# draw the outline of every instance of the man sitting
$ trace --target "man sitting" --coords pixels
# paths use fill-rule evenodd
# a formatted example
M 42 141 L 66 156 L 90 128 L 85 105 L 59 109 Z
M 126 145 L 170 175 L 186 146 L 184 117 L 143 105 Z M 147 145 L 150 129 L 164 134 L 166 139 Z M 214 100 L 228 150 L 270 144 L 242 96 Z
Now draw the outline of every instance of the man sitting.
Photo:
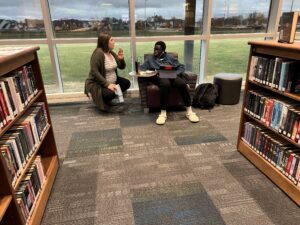
M 140 70 L 160 70 L 161 66 L 168 65 L 172 66 L 176 68 L 177 77 L 174 79 L 170 79 L 160 78 L 157 76 L 154 82 L 159 86 L 160 90 L 160 107 L 161 111 L 156 121 L 156 124 L 161 125 L 165 124 L 167 117 L 166 109 L 167 107 L 168 95 L 169 97 L 171 87 L 177 88 L 184 102 L 186 109 L 186 117 L 192 122 L 199 122 L 198 116 L 192 111 L 191 104 L 191 98 L 189 92 L 188 87 L 184 80 L 178 75 L 184 72 L 185 68 L 183 64 L 179 63 L 177 59 L 173 57 L 169 54 L 165 52 L 166 48 L 166 44 L 162 41 L 159 41 L 155 43 L 153 56 L 148 59 L 141 65 Z

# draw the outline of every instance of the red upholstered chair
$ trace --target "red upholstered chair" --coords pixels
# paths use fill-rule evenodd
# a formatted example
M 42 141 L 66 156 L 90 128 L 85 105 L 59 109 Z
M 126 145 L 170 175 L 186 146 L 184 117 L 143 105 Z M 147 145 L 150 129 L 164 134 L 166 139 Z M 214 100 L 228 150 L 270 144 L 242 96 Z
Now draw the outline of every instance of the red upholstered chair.
M 138 78 L 140 92 L 141 100 L 141 104 L 143 108 L 144 106 L 145 111 L 148 109 L 158 109 L 160 106 L 160 102 L 159 87 L 152 82 L 150 78 Z M 168 107 L 171 107 L 184 106 L 184 103 L 181 96 L 177 90 L 176 88 L 172 88 L 169 97 L 168 103 Z M 191 96 L 193 96 L 195 89 L 197 79 L 197 75 L 186 71 L 187 84 L 188 84 Z M 144 56 L 144 60 L 145 60 L 153 55 L 154 54 L 145 54 Z M 178 54 L 171 52 L 173 53 L 168 52 L 171 54 L 176 58 L 178 58 Z

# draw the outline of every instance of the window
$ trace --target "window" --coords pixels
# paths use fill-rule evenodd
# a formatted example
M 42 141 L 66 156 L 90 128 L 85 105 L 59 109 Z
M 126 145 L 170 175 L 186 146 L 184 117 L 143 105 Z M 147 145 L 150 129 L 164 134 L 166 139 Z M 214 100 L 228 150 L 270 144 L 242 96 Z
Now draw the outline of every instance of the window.
M 93 52 L 96 47 L 96 43 L 94 44 L 58 44 L 57 47 L 60 65 L 61 74 L 63 82 L 64 92 L 81 92 L 84 90 L 84 86 L 85 80 L 89 74 L 90 66 L 90 58 Z M 129 75 L 129 71 L 131 71 L 131 57 L 129 43 L 121 43 L 117 42 L 115 48 L 116 53 L 119 47 L 123 48 L 125 60 L 127 64 L 125 70 L 118 70 L 119 75 L 126 78 L 131 79 Z
M 60 38 L 87 37 L 97 37 L 99 32 L 111 32 L 113 36 L 129 36 L 129 26 L 130 22 L 129 17 L 129 8 L 128 1 L 118 1 L 118 2 L 103 0 L 95 1 L 91 0 L 79 1 L 50 0 L 49 0 L 49 4 L 53 28 L 56 37 Z
M 289 0 L 283 0 L 282 11 L 283 12 L 296 11 L 300 11 L 300 3 L 299 1 Z
M 300 3 L 299 1 L 285 0 L 283 2 L 282 10 L 282 14 L 284 12 L 295 11 L 299 11 L 299 15 L 300 13 Z M 300 30 L 300 21 L 298 17 L 298 19 L 297 32 L 299 32 Z M 300 34 L 296 34 L 296 38 L 299 39 L 299 36 Z
M 179 35 L 187 35 L 198 34 L 202 33 L 203 0 L 182 0 L 164 1 L 136 0 L 135 3 L 136 32 L 137 36 L 156 36 Z
M 37 51 L 42 75 L 45 89 L 46 90 L 46 94 L 56 93 L 59 92 L 58 84 L 56 82 L 53 75 L 53 70 L 50 58 L 48 45 L 44 44 L 40 45 L 42 44 L 39 45 L 40 49 L 41 50 Z
M 248 40 L 254 37 L 262 37 L 267 30 L 269 12 L 272 0 L 262 1 L 256 0 L 252 1 L 246 0 L 207 0 L 212 6 L 211 34 L 218 34 L 247 33 L 243 38 L 230 40 L 218 35 L 201 36 L 203 29 L 203 8 L 204 0 L 175 0 L 169 1 L 147 0 L 124 1 L 94 0 L 79 1 L 49 0 L 45 1 L 35 0 L 23 1 L 19 0 L 3 1 L 0 8 L 0 42 L 13 45 L 24 45 L 24 38 L 40 38 L 36 40 L 26 40 L 26 44 L 40 45 L 41 49 L 38 53 L 47 94 L 61 92 L 57 79 L 61 79 L 64 92 L 82 92 L 85 80 L 90 70 L 89 65 L 91 55 L 96 45 L 96 39 L 99 32 L 104 31 L 110 32 L 117 41 L 115 51 L 117 52 L 119 47 L 123 48 L 125 53 L 126 69 L 118 71 L 120 76 L 132 79 L 129 73 L 132 69 L 132 55 L 136 55 L 138 59 L 143 59 L 144 53 L 152 53 L 154 43 L 160 39 L 166 42 L 168 52 L 177 52 L 181 63 L 185 64 L 187 70 L 199 74 L 201 41 L 208 40 L 208 64 L 206 81 L 211 79 L 214 74 L 221 72 L 231 72 L 245 75 L 249 51 Z M 40 1 L 49 11 L 55 39 L 50 34 L 48 41 L 57 47 L 59 68 L 51 64 L 49 49 L 46 38 Z M 282 11 L 300 10 L 300 1 L 283 0 Z M 135 29 L 136 37 L 131 37 L 130 28 Z M 61 70 L 57 72 L 62 77 L 56 78 L 54 68 Z M 133 16 L 135 27 L 130 27 L 130 20 Z M 130 15 L 131 7 L 135 15 Z M 55 50 L 52 55 L 56 57 Z
M 213 3 L 211 27 L 211 33 L 215 34 L 230 33 L 253 33 L 266 32 L 267 27 L 268 17 L 270 6 L 270 0 L 265 1 L 253 0 L 255 1 L 243 0 L 214 0 Z
M 245 80 L 249 54 L 249 46 L 247 43 L 249 40 L 249 38 L 245 39 L 240 39 L 236 39 L 228 40 L 230 39 L 211 40 L 209 45 L 208 64 L 208 74 L 206 80 L 211 81 L 213 80 L 213 76 L 218 73 L 237 73 L 242 75 Z
M 38 0 L 29 0 L 25 1 L 21 0 L 14 0 L 12 1 L 1 1 L 0 14 L 0 39 L 21 39 L 42 38 L 46 38 L 44 24 L 41 10 L 40 1 Z

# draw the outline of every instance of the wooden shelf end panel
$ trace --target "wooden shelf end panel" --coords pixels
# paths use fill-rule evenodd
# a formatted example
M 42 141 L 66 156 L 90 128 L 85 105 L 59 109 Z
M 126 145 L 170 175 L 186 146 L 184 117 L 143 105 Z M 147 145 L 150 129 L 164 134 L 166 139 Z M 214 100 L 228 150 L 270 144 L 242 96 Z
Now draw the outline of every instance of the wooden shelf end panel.
M 8 207 L 12 200 L 12 196 L 11 195 L 7 195 L 5 196 L 1 196 L 0 199 L 0 221 L 1 221 Z
M 238 145 L 238 150 L 252 163 L 261 171 L 268 177 L 280 188 L 299 206 L 300 206 L 300 189 L 294 184 L 284 175 L 272 165 L 268 162 L 261 156 L 258 154 L 253 150 L 245 143 L 241 140 L 239 140 Z
M 51 156 L 53 157 L 42 158 L 42 161 L 44 165 L 45 169 L 46 179 L 45 184 L 44 184 L 36 203 L 35 202 L 35 207 L 30 219 L 27 224 L 28 225 L 40 225 L 47 203 L 48 200 L 50 195 L 53 184 L 58 170 L 59 165 L 58 160 L 58 156 Z

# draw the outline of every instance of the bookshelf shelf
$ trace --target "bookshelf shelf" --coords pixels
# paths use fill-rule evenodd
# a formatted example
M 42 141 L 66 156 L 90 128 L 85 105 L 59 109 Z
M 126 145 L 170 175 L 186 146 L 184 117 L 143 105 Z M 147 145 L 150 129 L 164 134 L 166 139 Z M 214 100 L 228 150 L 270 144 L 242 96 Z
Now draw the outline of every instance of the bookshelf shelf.
M 283 43 L 279 43 L 275 41 L 250 41 L 249 44 L 251 46 L 249 56 L 245 89 L 245 96 L 241 112 L 240 126 L 238 136 L 237 147 L 238 151 L 242 154 L 289 196 L 296 204 L 300 206 L 300 187 L 298 182 L 298 167 L 300 169 L 296 163 L 300 161 L 294 152 L 300 149 L 300 145 L 294 140 L 286 136 L 282 134 L 282 124 L 285 132 L 290 134 L 298 129 L 295 124 L 289 121 L 286 126 L 280 119 L 278 112 L 273 118 L 273 106 L 271 102 L 277 99 L 284 99 L 288 102 L 300 103 L 300 94 L 284 92 L 278 90 L 272 87 L 275 83 L 271 83 L 272 85 L 268 86 L 262 83 L 270 82 L 269 78 L 269 74 L 273 75 L 273 82 L 277 72 L 276 67 L 276 61 L 274 68 L 270 66 L 271 64 L 271 59 L 279 58 L 288 59 L 296 62 L 300 60 L 300 43 L 289 44 Z M 255 116 L 251 115 L 253 112 L 269 123 L 274 122 L 272 126 L 268 126 Z M 256 60 L 260 57 L 269 60 L 270 64 L 260 64 Z M 298 111 L 291 111 L 289 115 L 294 114 L 295 120 Z M 281 133 L 273 128 L 280 125 Z M 253 73 L 259 74 L 258 76 L 253 79 Z M 292 120 L 286 114 L 286 121 Z M 255 147 L 259 153 L 256 152 L 251 146 Z M 261 77 L 260 73 L 265 74 Z M 290 110 L 286 105 L 287 111 Z M 265 100 L 269 98 L 274 100 Z M 291 166 L 294 161 L 294 167 Z M 260 78 L 259 82 L 255 81 Z M 288 160 L 290 164 L 288 168 Z M 253 65 L 253 62 L 258 63 Z
M 17 47 L 15 48 L 0 48 L 0 75 L 1 81 L 0 89 L 3 88 L 7 91 L 6 97 L 0 90 L 0 118 L 0 125 L 3 126 L 0 131 L 1 150 L 0 159 L 0 225 L 40 225 L 43 215 L 59 166 L 59 160 L 46 96 L 37 54 L 39 47 Z M 10 122 L 5 125 L 1 123 L 8 117 L 5 115 L 12 115 L 13 111 L 13 104 L 16 111 Z M 29 103 L 21 107 L 20 103 L 26 104 L 29 99 Z M 20 174 L 16 179 L 16 173 Z M 14 185 L 11 183 L 13 177 Z M 16 90 L 11 90 L 14 86 Z M 6 108 L 6 112 L 2 109 Z M 25 189 L 29 191 L 24 192 Z
M 259 83 L 258 82 L 249 80 L 249 83 L 253 84 L 260 87 L 260 88 L 264 88 L 263 89 L 271 91 L 275 93 L 286 97 L 297 101 L 300 101 L 300 94 L 291 93 L 283 92 L 279 91 L 275 89 Z

